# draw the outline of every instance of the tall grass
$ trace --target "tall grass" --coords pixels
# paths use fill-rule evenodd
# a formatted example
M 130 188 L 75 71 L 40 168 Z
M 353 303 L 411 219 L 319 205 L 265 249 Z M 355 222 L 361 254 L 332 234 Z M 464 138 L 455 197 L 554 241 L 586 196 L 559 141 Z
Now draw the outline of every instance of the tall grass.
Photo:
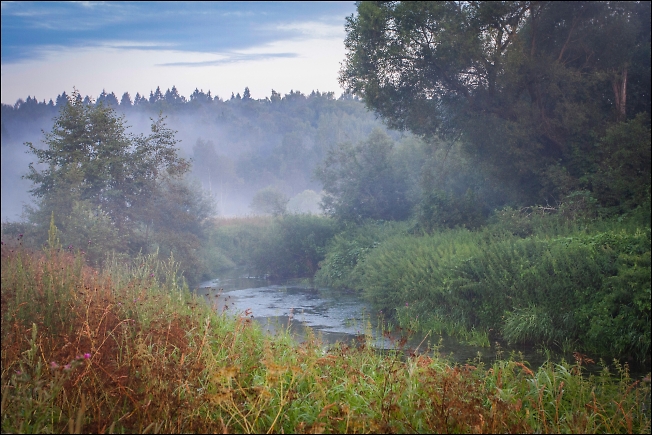
M 606 358 L 633 358 L 644 363 L 650 361 L 650 234 L 649 219 L 635 213 L 630 218 L 601 221 L 566 220 L 564 216 L 533 215 L 529 219 L 507 209 L 496 223 L 479 230 L 453 229 L 422 236 L 398 231 L 363 228 L 336 236 L 330 246 L 317 277 L 322 284 L 362 289 L 367 298 L 386 312 L 390 312 L 406 327 L 458 335 L 469 341 L 487 343 L 487 331 L 494 330 L 511 342 L 556 345 L 576 343 L 576 350 L 588 351 Z
M 497 361 L 493 366 L 455 365 L 422 354 L 403 359 L 396 351 L 382 356 L 370 349 L 371 336 L 354 344 L 340 344 L 327 351 L 313 336 L 299 346 L 283 331 L 276 336 L 263 335 L 248 311 L 227 318 L 189 292 L 177 275 L 175 263 L 147 256 L 125 264 L 115 258 L 102 273 L 83 265 L 79 258 L 54 246 L 41 253 L 2 246 L 2 402 L 0 415 L 3 432 L 107 432 L 112 433 L 157 432 L 319 433 L 331 432 L 649 432 L 649 384 L 630 379 L 625 368 L 615 377 L 604 372 L 597 377 L 582 376 L 584 359 L 573 365 L 549 365 L 533 371 L 523 361 Z

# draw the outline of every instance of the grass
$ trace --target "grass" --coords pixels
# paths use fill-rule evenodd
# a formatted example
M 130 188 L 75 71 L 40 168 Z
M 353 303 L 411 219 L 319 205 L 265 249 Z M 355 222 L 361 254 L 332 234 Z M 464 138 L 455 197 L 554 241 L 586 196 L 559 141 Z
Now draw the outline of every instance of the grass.
M 519 432 L 650 432 L 650 382 L 632 379 L 626 366 L 618 366 L 617 373 L 586 374 L 588 359 L 580 355 L 574 363 L 548 364 L 534 371 L 526 362 L 511 358 L 488 366 L 477 363 L 458 365 L 425 354 L 404 358 L 396 351 L 380 356 L 369 347 L 370 337 L 355 344 L 339 344 L 326 351 L 313 335 L 299 346 L 286 331 L 274 336 L 265 335 L 247 311 L 231 317 L 218 313 L 178 281 L 174 261 L 160 262 L 155 256 L 141 257 L 130 262 L 110 261 L 102 272 L 86 267 L 80 257 L 52 245 L 43 252 L 30 252 L 19 247 L 2 247 L 2 402 L 1 409 L 2 433 L 98 432 L 111 433 L 152 432 L 324 433 L 329 432 Z

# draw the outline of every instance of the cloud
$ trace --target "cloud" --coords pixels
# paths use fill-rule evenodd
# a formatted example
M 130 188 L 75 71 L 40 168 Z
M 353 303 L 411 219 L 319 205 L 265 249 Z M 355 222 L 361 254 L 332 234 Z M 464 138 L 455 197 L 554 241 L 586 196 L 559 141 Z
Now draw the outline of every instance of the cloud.
M 249 87 L 253 98 L 265 98 L 273 88 L 282 93 L 297 89 L 307 93 L 315 89 L 338 92 L 337 76 L 340 62 L 344 59 L 344 17 L 355 9 L 354 3 L 202 3 L 182 4 L 117 3 L 84 5 L 58 4 L 43 6 L 46 21 L 52 25 L 86 26 L 94 23 L 97 27 L 90 31 L 30 30 L 29 23 L 40 20 L 35 17 L 11 21 L 7 9 L 14 13 L 40 13 L 39 4 L 31 3 L 6 7 L 3 2 L 2 25 L 2 103 L 13 104 L 17 99 L 32 95 L 48 99 L 75 86 L 84 94 L 95 96 L 103 89 L 120 94 L 124 92 L 147 94 L 160 85 L 162 89 L 175 85 L 181 94 L 187 96 L 197 87 L 225 97 Z M 91 10 L 96 12 L 68 16 L 62 13 L 73 9 L 78 11 Z
M 248 54 L 242 53 L 232 53 L 227 55 L 222 59 L 204 61 L 190 62 L 175 62 L 159 64 L 155 66 L 172 66 L 176 67 L 180 66 L 189 67 L 194 67 L 217 66 L 230 63 L 238 62 L 257 61 L 278 58 L 292 58 L 299 57 L 299 53 L 252 53 Z
M 343 26 L 341 23 L 335 24 L 329 24 L 317 21 L 301 21 L 299 22 L 295 22 L 279 24 L 274 25 L 273 28 L 278 31 L 294 33 L 297 36 L 304 37 L 308 37 L 312 39 L 333 38 L 343 38 Z

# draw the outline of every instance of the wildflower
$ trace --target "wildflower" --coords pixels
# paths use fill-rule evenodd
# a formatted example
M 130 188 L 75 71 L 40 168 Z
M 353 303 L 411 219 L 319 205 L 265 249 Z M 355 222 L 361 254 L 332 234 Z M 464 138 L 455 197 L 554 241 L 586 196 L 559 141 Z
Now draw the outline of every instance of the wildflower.
M 69 371 L 71 368 L 71 364 L 69 364 L 71 363 L 67 364 L 64 366 L 64 370 Z
M 154 277 L 154 273 L 152 273 L 151 272 L 150 277 Z
M 20 375 L 18 376 L 22 375 L 22 371 L 18 370 L 15 371 L 16 375 Z
M 50 364 L 50 368 L 52 369 L 56 369 L 60 367 L 59 366 L 56 362 L 52 361 Z
M 22 232 L 20 235 L 19 233 L 19 237 L 18 235 L 19 239 L 23 237 L 23 236 Z
M 406 302 L 405 305 L 407 307 L 410 305 Z
M 91 354 L 89 353 L 85 353 L 83 357 L 85 359 L 89 359 L 91 358 Z

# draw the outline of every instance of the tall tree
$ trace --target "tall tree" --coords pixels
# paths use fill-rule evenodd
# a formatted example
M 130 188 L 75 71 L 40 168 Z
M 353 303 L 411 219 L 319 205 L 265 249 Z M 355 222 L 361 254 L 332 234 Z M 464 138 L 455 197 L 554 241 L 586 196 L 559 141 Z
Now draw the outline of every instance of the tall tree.
M 390 137 L 380 130 L 376 128 L 366 140 L 354 145 L 343 143 L 330 150 L 325 160 L 316 170 L 316 176 L 323 184 L 325 193 L 322 200 L 322 206 L 325 212 L 342 220 L 359 221 L 366 219 L 398 220 L 407 218 L 411 214 L 413 204 L 410 197 L 407 177 L 401 173 L 394 161 L 392 153 L 394 145 Z
M 38 158 L 38 165 L 46 167 L 40 171 L 31 163 L 29 173 L 23 177 L 35 183 L 31 192 L 39 201 L 39 208 L 34 210 L 31 217 L 35 223 L 46 226 L 50 214 L 54 211 L 58 224 L 79 201 L 99 210 L 108 217 L 127 244 L 121 248 L 135 250 L 143 248 L 142 228 L 151 220 L 152 202 L 161 191 L 161 187 L 166 180 L 180 180 L 189 169 L 189 163 L 177 155 L 175 132 L 167 128 L 162 117 L 153 122 L 149 136 L 127 134 L 124 118 L 116 115 L 112 108 L 102 105 L 94 106 L 84 105 L 80 95 L 76 90 L 68 103 L 59 113 L 51 132 L 45 135 L 45 150 L 27 143 L 30 152 Z
M 649 112 L 650 19 L 649 4 L 614 2 L 452 2 L 360 2 L 357 15 L 347 18 L 346 59 L 340 74 L 340 81 L 348 91 L 361 96 L 368 107 L 378 112 L 390 126 L 434 137 L 463 140 L 470 154 L 476 156 L 486 172 L 498 182 L 511 186 L 512 201 L 545 201 L 559 184 L 551 168 L 562 162 L 577 182 L 588 169 L 587 153 L 596 136 L 603 133 L 608 121 L 636 115 L 628 112 L 627 87 L 633 76 L 645 96 L 630 104 Z
M 132 106 L 132 102 L 130 94 L 127 92 L 125 92 L 122 96 L 121 98 L 120 105 L 123 108 Z

